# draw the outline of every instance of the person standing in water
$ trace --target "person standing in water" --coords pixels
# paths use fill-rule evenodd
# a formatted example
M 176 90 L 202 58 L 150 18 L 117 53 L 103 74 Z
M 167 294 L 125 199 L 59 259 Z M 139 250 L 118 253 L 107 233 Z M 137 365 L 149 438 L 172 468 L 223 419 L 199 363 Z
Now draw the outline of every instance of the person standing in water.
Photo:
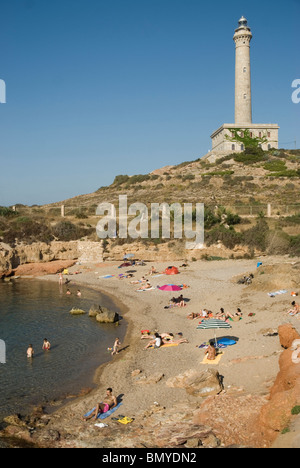
M 32 344 L 29 344 L 27 351 L 27 356 L 28 358 L 32 358 L 34 354 L 34 352 Z
M 119 339 L 120 338 L 116 338 L 114 343 L 113 348 L 111 355 L 118 354 L 119 346 L 120 348 L 121 343 Z
M 42 349 L 45 350 L 50 350 L 51 345 L 48 339 L 46 338 L 44 338 Z

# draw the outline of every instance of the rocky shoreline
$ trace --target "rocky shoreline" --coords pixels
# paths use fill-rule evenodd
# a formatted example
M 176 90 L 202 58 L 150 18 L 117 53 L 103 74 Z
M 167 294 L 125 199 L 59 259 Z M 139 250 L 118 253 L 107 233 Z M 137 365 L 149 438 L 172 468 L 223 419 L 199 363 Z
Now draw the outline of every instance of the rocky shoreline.
M 289 282 L 298 277 L 299 269 L 286 259 L 272 257 L 263 259 L 266 274 L 257 277 L 253 260 L 230 260 L 222 262 L 198 262 L 182 270 L 175 281 L 189 285 L 184 295 L 190 299 L 186 308 L 164 309 L 169 297 L 158 291 L 140 292 L 129 281 L 117 279 L 117 262 L 81 267 L 81 275 L 71 277 L 71 285 L 85 284 L 118 298 L 126 310 L 124 314 L 128 323 L 127 333 L 120 353 L 96 372 L 95 379 L 97 388 L 87 395 L 81 396 L 51 414 L 44 414 L 41 408 L 27 420 L 12 418 L 0 436 L 16 438 L 41 447 L 94 447 L 111 448 L 132 447 L 136 448 L 155 447 L 272 447 L 282 431 L 289 435 L 288 445 L 292 446 L 297 436 L 297 432 L 291 438 L 292 427 L 296 427 L 297 415 L 292 415 L 290 411 L 300 403 L 300 367 L 291 363 L 291 339 L 298 336 L 299 322 L 283 315 L 291 299 L 287 296 L 277 297 L 272 303 L 266 293 L 275 283 L 280 272 Z M 218 366 L 202 366 L 203 351 L 195 346 L 212 337 L 196 329 L 196 321 L 186 319 L 188 314 L 206 306 L 215 311 L 222 305 L 232 312 L 238 303 L 245 313 L 242 321 L 233 324 L 229 334 L 239 337 L 237 345 L 226 349 Z M 107 419 L 108 426 L 99 430 L 92 422 L 83 422 L 81 418 L 104 394 L 109 385 L 123 402 L 119 412 L 132 418 L 133 422 L 126 425 Z M 145 328 L 161 331 L 180 332 L 190 341 L 172 348 L 153 350 L 143 350 L 144 344 L 140 339 L 140 331 Z M 255 274 L 252 286 L 237 285 L 236 277 L 252 270 Z M 149 265 L 138 268 L 135 276 L 139 278 L 149 270 Z M 105 274 L 115 274 L 110 280 L 99 279 Z M 167 265 L 154 263 L 160 272 Z M 57 277 L 43 276 L 45 280 L 57 281 Z M 284 259 L 286 271 L 279 271 Z M 157 282 L 166 281 L 164 277 L 157 277 Z M 256 316 L 248 316 L 250 311 Z

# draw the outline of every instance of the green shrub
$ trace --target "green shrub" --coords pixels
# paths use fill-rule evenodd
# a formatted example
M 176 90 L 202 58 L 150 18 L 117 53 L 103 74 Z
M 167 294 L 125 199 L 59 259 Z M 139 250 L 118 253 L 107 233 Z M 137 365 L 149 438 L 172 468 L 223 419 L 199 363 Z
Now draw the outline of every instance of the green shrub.
M 232 170 L 227 170 L 223 171 L 219 170 L 221 171 L 214 171 L 202 174 L 204 176 L 208 176 L 206 175 L 213 176 L 226 176 L 234 174 L 234 171 Z
M 258 218 L 256 225 L 249 229 L 245 231 L 243 235 L 245 244 L 253 248 L 257 248 L 262 251 L 265 251 L 267 246 L 267 236 L 269 232 L 269 226 L 264 218 Z
M 128 181 L 129 180 L 129 176 L 127 175 L 119 175 L 115 176 L 115 178 L 113 182 L 113 185 L 121 185 Z
M 265 156 L 263 151 L 259 152 L 249 153 L 245 151 L 246 152 L 242 153 L 235 154 L 234 159 L 237 162 L 242 163 L 248 165 L 253 164 L 264 161 L 265 160 Z
M 183 175 L 182 180 L 185 181 L 189 180 L 193 180 L 195 179 L 195 175 L 191 174 L 185 174 L 187 175 Z
M 273 177 L 277 178 L 282 177 L 286 177 L 291 178 L 296 177 L 300 177 L 300 169 L 295 170 L 291 169 L 285 169 L 287 170 L 280 171 L 273 173 L 267 175 L 267 177 Z
M 3 241 L 11 245 L 12 245 L 18 240 L 29 244 L 40 241 L 43 242 L 49 242 L 53 239 L 53 235 L 51 229 L 47 224 L 38 222 L 30 218 L 26 217 L 19 217 L 11 222 L 3 234 Z
M 295 236 L 290 236 L 289 252 L 291 256 L 300 256 L 300 234 Z
M 298 405 L 296 406 L 294 406 L 291 411 L 292 416 L 293 415 L 297 415 L 300 414 L 300 406 Z
M 58 240 L 65 241 L 77 240 L 89 233 L 90 233 L 90 230 L 87 230 L 74 224 L 69 221 L 59 221 L 53 228 L 53 233 L 54 235 Z
M 272 172 L 278 172 L 285 171 L 286 169 L 286 165 L 284 161 L 280 160 L 274 160 L 272 161 L 266 162 L 263 167 L 264 167 L 264 169 L 269 171 Z
M 13 217 L 18 215 L 18 213 L 10 208 L 6 207 L 4 207 L 0 206 L 0 216 L 7 217 Z
M 241 233 L 236 232 L 233 228 L 227 229 L 223 226 L 216 226 L 211 230 L 205 233 L 205 241 L 208 246 L 217 243 L 218 241 L 222 242 L 224 246 L 230 249 L 234 248 L 237 245 L 242 243 L 243 237 Z

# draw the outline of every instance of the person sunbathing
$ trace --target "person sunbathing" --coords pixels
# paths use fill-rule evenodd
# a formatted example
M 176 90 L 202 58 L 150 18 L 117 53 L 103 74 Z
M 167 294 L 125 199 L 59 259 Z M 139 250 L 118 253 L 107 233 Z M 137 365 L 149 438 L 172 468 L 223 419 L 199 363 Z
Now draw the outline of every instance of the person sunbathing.
M 207 354 L 207 360 L 215 360 L 217 355 L 217 353 L 213 342 L 210 342 L 208 347 L 205 353 L 206 356 Z
M 285 313 L 288 314 L 292 316 L 294 316 L 298 314 L 299 312 L 300 314 L 300 308 L 299 304 L 298 304 L 294 301 L 290 304 L 294 307 L 293 308 L 288 310 L 289 311 Z
M 228 312 L 225 313 L 224 308 L 221 308 L 219 312 L 215 315 L 215 317 L 221 320 L 225 321 L 231 318 L 231 319 L 235 320 L 236 318 L 240 318 L 243 314 L 240 308 L 237 308 L 237 312 L 233 314 L 232 314 Z
M 162 344 L 162 339 L 160 335 L 156 332 L 153 340 L 150 341 L 147 346 L 144 347 L 144 351 L 145 350 L 153 346 L 155 348 L 159 348 Z
M 152 266 L 150 272 L 149 270 L 148 275 L 158 274 L 156 273 L 158 273 L 154 266 Z
M 188 313 L 187 318 L 192 320 L 198 318 L 202 317 L 201 316 L 201 314 L 199 313 L 195 313 L 193 312 L 189 314 Z
M 148 280 L 143 276 L 140 280 L 135 280 L 129 282 L 132 284 L 146 283 Z
M 137 291 L 145 290 L 148 289 L 152 288 L 151 284 L 148 282 L 146 284 L 141 286 Z
M 104 413 L 117 406 L 117 400 L 115 396 L 114 396 L 112 392 L 112 388 L 107 388 L 105 397 L 101 403 L 98 403 L 92 413 L 88 416 L 84 416 L 82 419 L 86 421 L 92 418 L 97 419 L 99 413 Z
M 174 297 L 170 300 L 170 304 L 166 308 L 170 307 L 174 307 L 177 306 L 182 307 L 186 306 L 182 293 L 180 296 L 176 298 Z

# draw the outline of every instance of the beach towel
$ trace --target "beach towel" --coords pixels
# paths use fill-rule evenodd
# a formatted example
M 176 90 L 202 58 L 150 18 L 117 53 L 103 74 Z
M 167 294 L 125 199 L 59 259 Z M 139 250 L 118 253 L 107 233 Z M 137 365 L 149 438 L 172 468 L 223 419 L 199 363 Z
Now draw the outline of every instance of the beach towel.
M 100 413 L 97 415 L 97 419 L 104 419 L 108 417 L 118 409 L 122 404 L 122 402 L 120 402 L 115 407 L 104 413 Z M 92 409 L 84 415 L 84 417 L 88 417 L 89 416 L 95 411 L 96 407 L 95 407 Z
M 288 292 L 287 290 L 279 290 L 274 292 L 268 293 L 268 296 L 273 297 L 277 295 L 284 294 Z
M 144 292 L 142 291 L 148 291 L 156 289 L 155 287 L 150 287 L 152 288 L 143 289 L 139 289 L 135 291 L 142 292 L 140 291 Z
M 204 364 L 217 365 L 220 361 L 223 355 L 223 353 L 221 353 L 216 356 L 215 360 L 208 360 L 206 355 L 200 364 Z
M 222 349 L 226 348 L 229 345 L 221 342 L 217 342 L 217 348 Z M 209 342 L 206 342 L 198 346 L 198 348 L 203 349 L 207 349 L 209 346 Z
M 106 278 L 104 279 L 114 277 L 114 275 L 106 275 L 102 276 L 99 276 L 99 278 Z
M 162 345 L 158 348 L 155 348 L 155 349 L 159 349 L 165 347 L 170 347 L 177 346 L 180 344 L 178 343 L 167 343 Z M 154 345 L 153 345 L 148 348 L 149 349 L 154 349 L 154 347 Z

